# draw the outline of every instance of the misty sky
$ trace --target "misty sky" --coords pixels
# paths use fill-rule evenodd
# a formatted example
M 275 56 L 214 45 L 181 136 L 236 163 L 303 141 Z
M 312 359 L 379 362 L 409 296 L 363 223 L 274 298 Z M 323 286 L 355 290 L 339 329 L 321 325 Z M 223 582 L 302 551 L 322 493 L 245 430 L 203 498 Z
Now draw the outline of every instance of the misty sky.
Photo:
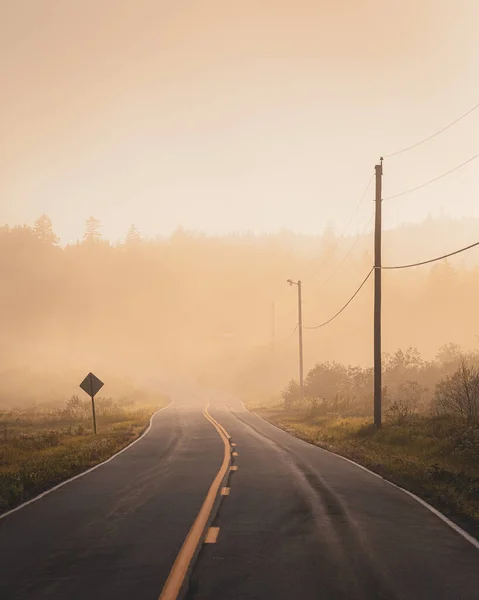
M 180 226 L 213 234 L 235 231 L 275 231 L 285 228 L 311 234 L 321 232 L 329 221 L 341 232 L 353 212 L 380 155 L 407 146 L 434 132 L 479 102 L 479 49 L 476 32 L 479 15 L 478 0 L 291 0 L 226 2 L 215 0 L 0 0 L 0 223 L 32 223 L 43 211 L 50 215 L 63 243 L 82 238 L 84 220 L 92 214 L 104 222 L 104 236 L 114 240 L 122 237 L 133 222 L 145 236 L 167 235 Z M 385 161 L 384 198 L 429 180 L 479 152 L 479 110 L 444 134 L 418 149 Z M 428 215 L 479 216 L 479 159 L 454 174 L 422 190 L 384 205 L 385 227 L 421 220 Z M 349 231 L 362 231 L 373 209 L 373 186 Z

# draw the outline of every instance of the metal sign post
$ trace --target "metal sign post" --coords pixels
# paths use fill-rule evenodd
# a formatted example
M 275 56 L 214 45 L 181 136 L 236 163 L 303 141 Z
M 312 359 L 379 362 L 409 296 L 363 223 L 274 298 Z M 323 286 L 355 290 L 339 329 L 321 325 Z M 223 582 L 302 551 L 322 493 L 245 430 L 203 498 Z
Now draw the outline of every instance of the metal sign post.
M 90 372 L 85 378 L 80 385 L 80 388 L 84 390 L 91 398 L 92 402 L 92 411 L 93 421 L 94 433 L 97 434 L 96 420 L 94 398 L 97 393 L 104 385 L 102 381 L 98 379 L 95 375 Z

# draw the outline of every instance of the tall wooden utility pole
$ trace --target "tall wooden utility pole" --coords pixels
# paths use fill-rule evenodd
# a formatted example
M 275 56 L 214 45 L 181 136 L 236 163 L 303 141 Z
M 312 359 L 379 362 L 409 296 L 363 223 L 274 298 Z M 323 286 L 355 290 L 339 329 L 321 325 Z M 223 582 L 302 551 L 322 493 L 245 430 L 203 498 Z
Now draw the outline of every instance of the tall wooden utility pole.
M 303 341 L 302 310 L 302 283 L 299 279 L 298 284 L 298 320 L 299 342 L 299 365 L 300 387 L 300 396 L 302 400 L 304 396 L 303 368 Z
M 381 240 L 382 218 L 381 206 L 382 200 L 382 179 L 383 169 L 382 165 L 383 159 L 382 157 L 380 164 L 375 166 L 376 185 L 375 204 L 375 239 L 374 282 L 374 424 L 377 429 L 381 428 L 382 416 L 381 417 L 382 405 L 382 376 L 381 353 Z
M 275 348 L 275 303 L 273 300 L 271 308 L 271 350 L 272 356 L 274 356 Z
M 302 284 L 301 280 L 295 282 L 290 279 L 286 281 L 291 285 L 296 285 L 298 288 L 298 322 L 299 344 L 299 372 L 300 394 L 300 398 L 303 399 L 304 395 L 303 367 L 303 335 L 302 316 Z

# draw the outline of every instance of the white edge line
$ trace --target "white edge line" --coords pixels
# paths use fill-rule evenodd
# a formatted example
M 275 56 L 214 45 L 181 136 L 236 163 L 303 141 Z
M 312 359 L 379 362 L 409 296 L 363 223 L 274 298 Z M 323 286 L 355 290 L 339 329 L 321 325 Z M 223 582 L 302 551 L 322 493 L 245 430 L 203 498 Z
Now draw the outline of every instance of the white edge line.
M 266 423 L 287 434 L 297 440 L 301 441 L 311 447 L 317 448 L 350 463 L 355 466 L 384 481 L 394 487 L 408 495 L 431 512 L 475 547 L 479 551 L 479 541 L 464 530 L 435 508 L 413 493 L 400 486 L 350 459 L 346 457 L 301 439 L 265 419 L 256 413 L 248 410 L 242 401 L 243 405 L 248 412 L 255 415 Z
M 128 450 L 147 435 L 151 429 L 154 416 L 172 405 L 174 401 L 172 401 L 166 406 L 161 408 L 151 415 L 148 427 L 139 437 L 131 442 L 121 450 L 111 456 L 107 459 L 72 477 L 43 492 L 37 496 L 0 515 L 0 520 L 16 512 L 30 504 L 40 499 L 63 486 L 89 473 L 106 464 L 124 452 Z

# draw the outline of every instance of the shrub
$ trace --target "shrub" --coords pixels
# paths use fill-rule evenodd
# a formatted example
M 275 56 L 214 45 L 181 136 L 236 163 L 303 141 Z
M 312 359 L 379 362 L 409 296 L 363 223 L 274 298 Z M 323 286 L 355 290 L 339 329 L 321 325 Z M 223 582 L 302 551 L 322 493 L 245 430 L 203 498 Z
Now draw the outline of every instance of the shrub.
M 439 414 L 443 414 L 450 415 L 459 419 L 471 428 L 477 428 L 479 425 L 479 371 L 477 367 L 467 365 L 464 359 L 463 359 L 458 370 L 451 375 L 444 378 L 437 384 L 435 393 L 437 409 Z
M 463 430 L 458 434 L 456 435 L 454 453 L 457 454 L 466 454 L 470 455 L 475 458 L 479 458 L 479 429 L 468 428 Z
M 300 387 L 298 383 L 294 379 L 289 382 L 286 388 L 282 391 L 281 395 L 283 399 L 285 408 L 288 409 L 292 408 L 299 403 L 300 399 Z
M 87 400 L 83 400 L 76 394 L 67 399 L 66 406 L 64 411 L 66 418 L 73 420 L 77 420 L 85 418 L 89 414 L 90 410 L 89 401 Z
M 397 425 L 401 425 L 406 423 L 410 420 L 411 412 L 407 403 L 402 400 L 395 400 L 391 405 L 385 414 L 386 420 L 393 424 Z

